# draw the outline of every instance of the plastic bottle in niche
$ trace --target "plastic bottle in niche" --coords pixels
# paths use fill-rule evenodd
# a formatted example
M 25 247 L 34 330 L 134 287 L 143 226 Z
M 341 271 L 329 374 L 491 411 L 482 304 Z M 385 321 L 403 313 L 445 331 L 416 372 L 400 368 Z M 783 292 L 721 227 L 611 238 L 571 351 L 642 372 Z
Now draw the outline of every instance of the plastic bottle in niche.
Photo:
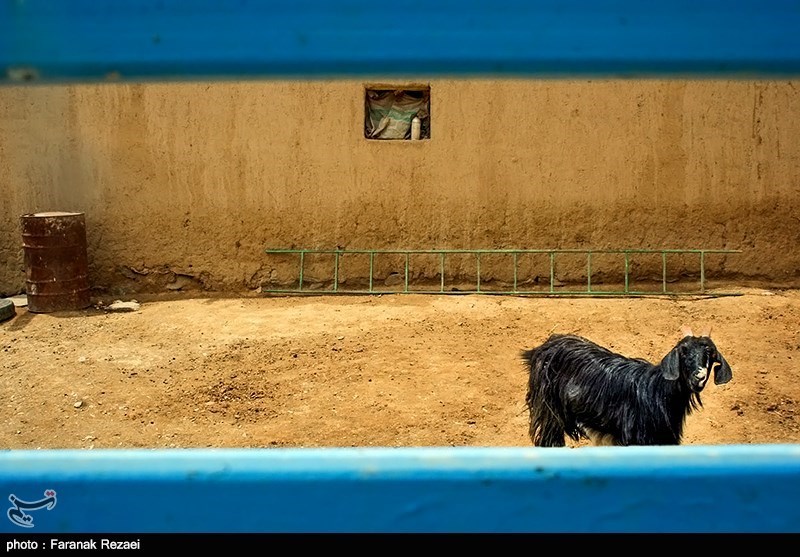
M 411 122 L 411 140 L 419 140 L 421 136 L 421 121 L 419 117 L 415 116 Z

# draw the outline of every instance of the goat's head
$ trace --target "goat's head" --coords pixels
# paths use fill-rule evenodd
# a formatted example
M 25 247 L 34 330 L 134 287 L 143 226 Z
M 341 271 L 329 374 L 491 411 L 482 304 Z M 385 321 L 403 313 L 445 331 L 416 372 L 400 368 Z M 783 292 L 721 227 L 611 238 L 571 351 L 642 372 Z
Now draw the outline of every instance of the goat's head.
M 713 369 L 715 384 L 723 384 L 729 382 L 732 378 L 732 372 L 730 366 L 721 354 L 710 337 L 710 332 L 704 332 L 699 336 L 695 336 L 690 329 L 684 329 L 684 336 L 679 342 L 664 358 L 660 364 L 665 378 L 669 380 L 676 380 L 682 377 L 693 392 L 698 393 L 703 390 Z

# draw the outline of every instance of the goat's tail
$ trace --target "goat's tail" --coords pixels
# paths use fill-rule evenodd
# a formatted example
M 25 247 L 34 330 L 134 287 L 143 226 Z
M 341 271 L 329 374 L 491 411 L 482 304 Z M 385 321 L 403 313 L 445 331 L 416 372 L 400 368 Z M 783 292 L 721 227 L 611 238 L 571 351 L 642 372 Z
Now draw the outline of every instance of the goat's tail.
M 525 402 L 530 417 L 529 426 L 529 435 L 532 442 L 535 446 L 545 446 L 556 447 L 565 445 L 565 429 L 563 420 L 557 408 L 553 407 L 549 391 L 549 366 L 551 357 L 543 347 L 522 351 L 520 355 L 525 364 L 529 375 L 527 391 Z

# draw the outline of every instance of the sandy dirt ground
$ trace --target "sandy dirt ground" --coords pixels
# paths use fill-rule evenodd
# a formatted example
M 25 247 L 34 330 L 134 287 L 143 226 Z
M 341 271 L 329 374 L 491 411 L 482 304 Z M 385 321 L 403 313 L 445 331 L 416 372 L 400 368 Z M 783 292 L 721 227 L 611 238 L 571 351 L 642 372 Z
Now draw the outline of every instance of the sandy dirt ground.
M 3 405 L 0 445 L 4 448 L 233 447 L 412 446 L 528 446 L 528 420 L 524 404 L 527 377 L 518 353 L 556 332 L 580 334 L 621 353 L 657 361 L 674 346 L 685 323 L 696 331 L 712 325 L 712 337 L 733 369 L 733 381 L 720 387 L 710 382 L 703 394 L 703 408 L 688 417 L 684 444 L 800 443 L 800 332 L 800 291 L 765 291 L 748 288 L 736 297 L 599 299 L 595 298 L 534 298 L 488 295 L 424 295 L 160 298 L 140 299 L 140 310 L 118 314 L 104 309 L 103 301 L 85 310 L 44 314 L 17 307 L 16 316 L 0 324 L 0 399 Z

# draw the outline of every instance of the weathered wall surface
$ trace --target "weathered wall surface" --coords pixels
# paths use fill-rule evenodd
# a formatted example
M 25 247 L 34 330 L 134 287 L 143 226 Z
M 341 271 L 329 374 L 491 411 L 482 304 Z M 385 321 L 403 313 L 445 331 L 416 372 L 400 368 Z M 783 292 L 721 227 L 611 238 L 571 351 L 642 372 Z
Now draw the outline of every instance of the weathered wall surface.
M 720 259 L 711 271 L 772 284 L 797 284 L 800 272 L 800 82 L 720 81 L 555 81 L 431 80 L 431 139 L 422 142 L 370 141 L 363 139 L 363 81 L 342 81 L 84 85 L 0 88 L 0 294 L 12 294 L 25 289 L 19 215 L 42 211 L 85 211 L 91 283 L 96 292 L 119 293 L 182 287 L 237 291 L 255 289 L 282 272 L 263 254 L 266 247 L 346 248 L 701 248 L 742 249 L 743 253 Z

